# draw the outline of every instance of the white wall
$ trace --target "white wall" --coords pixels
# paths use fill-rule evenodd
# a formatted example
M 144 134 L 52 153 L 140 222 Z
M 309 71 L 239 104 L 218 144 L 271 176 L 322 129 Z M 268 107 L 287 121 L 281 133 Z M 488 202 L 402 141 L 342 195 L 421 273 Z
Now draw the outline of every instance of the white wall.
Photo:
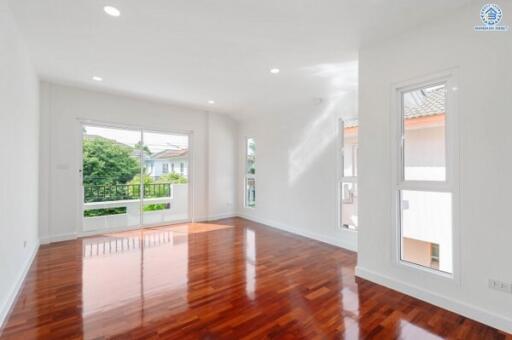
M 237 173 L 237 139 L 238 123 L 226 116 L 210 113 L 208 122 L 209 128 L 209 175 L 208 200 L 209 204 L 208 209 L 210 218 L 218 218 L 235 215 L 236 209 Z
M 39 122 L 38 103 L 38 81 L 30 62 L 26 48 L 18 32 L 12 16 L 5 0 L 0 0 L 0 146 L 0 177 L 3 181 L 0 192 L 0 322 L 0 327 L 12 303 L 26 271 L 38 246 L 38 166 L 39 162 L 38 151 L 38 126 Z M 12 167 L 13 162 L 21 166 Z
M 241 122 L 238 140 L 239 149 L 238 186 L 238 210 L 240 215 L 265 224 L 350 249 L 357 249 L 357 234 L 352 231 L 343 230 L 338 227 L 337 173 L 338 169 L 338 119 L 344 114 L 353 114 L 355 109 L 353 101 L 357 101 L 357 93 L 350 92 L 333 101 L 327 100 L 315 104 L 313 98 L 298 108 L 290 108 L 288 112 L 283 112 L 247 120 Z M 256 144 L 256 208 L 244 208 L 245 137 L 254 137 Z
M 488 289 L 488 278 L 512 282 L 511 250 L 512 230 L 510 223 L 510 202 L 512 163 L 510 155 L 512 147 L 512 97 L 509 92 L 512 87 L 512 33 L 473 32 L 473 27 L 480 24 L 478 15 L 481 3 L 453 14 L 445 21 L 438 22 L 387 42 L 361 49 L 360 56 L 360 151 L 359 157 L 360 215 L 358 274 L 365 277 L 508 331 L 512 333 L 512 295 Z M 458 176 L 461 185 L 460 266 L 454 269 L 461 279 L 457 282 L 394 264 L 392 253 L 391 176 L 392 163 L 390 147 L 391 143 L 390 126 L 392 84 L 443 70 L 457 66 L 459 72 L 458 105 L 460 140 L 460 172 Z M 504 17 L 505 24 L 512 25 L 512 6 L 510 2 L 500 1 L 499 5 L 508 16 Z
M 41 209 L 49 214 L 42 214 L 40 225 L 41 240 L 45 242 L 74 237 L 80 230 L 81 217 L 79 187 L 80 179 L 78 170 L 80 166 L 80 156 L 79 119 L 83 119 L 116 124 L 138 126 L 161 131 L 193 131 L 191 141 L 193 162 L 192 166 L 193 198 L 193 215 L 196 220 L 208 219 L 209 207 L 208 190 L 209 182 L 223 181 L 226 179 L 208 178 L 208 156 L 209 148 L 215 150 L 216 146 L 211 146 L 207 136 L 211 134 L 223 134 L 209 127 L 209 115 L 218 115 L 190 109 L 128 97 L 97 92 L 43 82 L 41 86 L 41 98 L 42 172 L 46 175 L 41 184 L 41 190 L 44 197 Z M 224 200 L 226 196 L 218 196 L 216 204 L 228 204 Z M 234 154 L 227 154 L 223 157 L 233 159 Z

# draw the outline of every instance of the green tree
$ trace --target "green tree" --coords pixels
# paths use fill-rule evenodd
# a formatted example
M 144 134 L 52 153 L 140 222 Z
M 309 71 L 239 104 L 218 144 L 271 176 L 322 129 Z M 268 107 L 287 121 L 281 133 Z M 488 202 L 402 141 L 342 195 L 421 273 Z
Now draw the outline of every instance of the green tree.
M 135 144 L 134 148 L 138 150 L 142 150 L 146 152 L 149 155 L 153 154 L 152 153 L 147 145 L 142 145 L 142 142 L 140 141 L 136 144 Z
M 181 175 L 174 172 L 160 176 L 156 183 L 161 183 L 180 184 L 184 184 L 188 183 L 188 182 L 187 178 Z
M 111 140 L 100 138 L 88 139 L 83 141 L 83 167 L 84 185 L 124 184 L 130 181 L 136 174 L 140 172 L 139 161 L 132 156 L 133 150 L 131 147 L 123 145 Z
M 133 177 L 133 179 L 127 184 L 134 185 L 140 185 L 141 181 L 141 177 L 140 174 L 138 174 Z M 146 174 L 145 174 L 143 178 L 144 185 L 147 185 L 154 184 L 154 181 L 152 177 Z

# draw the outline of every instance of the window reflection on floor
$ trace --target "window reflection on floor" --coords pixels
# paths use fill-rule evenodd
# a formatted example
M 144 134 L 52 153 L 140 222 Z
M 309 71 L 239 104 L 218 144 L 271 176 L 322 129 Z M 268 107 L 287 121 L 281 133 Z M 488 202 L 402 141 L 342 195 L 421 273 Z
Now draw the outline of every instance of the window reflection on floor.
M 443 339 L 443 338 L 407 321 L 408 320 L 400 320 L 400 334 L 397 334 L 398 337 L 404 339 L 412 339 L 433 340 L 439 340 Z
M 256 266 L 256 236 L 254 231 L 248 228 L 245 232 L 245 261 L 246 271 L 245 275 L 246 283 L 246 294 L 250 299 L 254 299 L 255 286 Z
M 136 300 L 143 301 L 148 295 L 157 293 L 162 289 L 168 290 L 179 289 L 186 286 L 188 267 L 188 234 L 170 231 L 156 231 L 148 230 L 129 233 L 124 237 L 105 236 L 85 239 L 83 243 L 83 260 L 82 274 L 83 286 L 82 290 L 83 308 L 83 315 L 87 316 L 97 312 L 114 309 Z

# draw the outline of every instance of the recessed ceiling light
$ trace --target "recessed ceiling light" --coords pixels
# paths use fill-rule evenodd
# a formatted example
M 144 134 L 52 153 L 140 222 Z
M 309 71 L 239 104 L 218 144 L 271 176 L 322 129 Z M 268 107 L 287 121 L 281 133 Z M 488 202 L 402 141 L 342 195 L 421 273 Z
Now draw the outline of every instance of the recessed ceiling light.
M 278 74 L 280 71 L 280 69 L 276 68 L 272 68 L 270 71 L 270 73 L 274 74 Z
M 111 16 L 115 17 L 119 17 L 121 13 L 120 12 L 118 9 L 112 6 L 105 6 L 104 9 L 105 13 L 106 13 Z
M 93 76 L 92 78 L 94 81 L 101 82 L 103 81 L 103 78 L 98 76 Z
M 210 100 L 209 99 L 208 104 L 215 104 L 215 101 L 214 100 Z

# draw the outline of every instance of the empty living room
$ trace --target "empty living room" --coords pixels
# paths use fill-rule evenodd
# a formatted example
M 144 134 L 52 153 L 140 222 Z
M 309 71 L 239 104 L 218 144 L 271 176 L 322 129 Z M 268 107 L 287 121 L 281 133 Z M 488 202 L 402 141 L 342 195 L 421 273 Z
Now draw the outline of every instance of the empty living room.
M 479 0 L 221 0 L 0 0 L 0 176 L 4 181 L 0 188 L 0 339 L 407 339 L 512 340 L 512 225 L 509 214 L 512 179 L 512 1 L 490 3 Z

